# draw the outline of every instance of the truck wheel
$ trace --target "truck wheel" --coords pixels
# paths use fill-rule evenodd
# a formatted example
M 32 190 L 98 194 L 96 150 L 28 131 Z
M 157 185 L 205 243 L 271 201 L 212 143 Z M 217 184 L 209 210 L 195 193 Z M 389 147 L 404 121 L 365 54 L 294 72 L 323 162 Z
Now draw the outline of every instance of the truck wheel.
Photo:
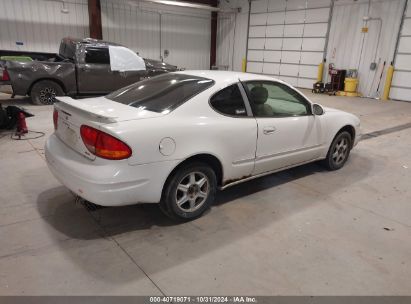
M 173 219 L 185 221 L 194 219 L 202 215 L 211 205 L 214 201 L 217 187 L 217 180 L 214 171 L 206 164 L 195 162 L 182 167 L 174 173 L 168 181 L 165 187 L 162 199 L 160 203 L 160 208 L 164 214 Z
M 54 104 L 56 96 L 61 96 L 65 95 L 63 90 L 59 84 L 53 81 L 47 80 L 43 80 L 34 84 L 31 90 L 30 96 L 33 104 L 40 105 L 49 105 Z

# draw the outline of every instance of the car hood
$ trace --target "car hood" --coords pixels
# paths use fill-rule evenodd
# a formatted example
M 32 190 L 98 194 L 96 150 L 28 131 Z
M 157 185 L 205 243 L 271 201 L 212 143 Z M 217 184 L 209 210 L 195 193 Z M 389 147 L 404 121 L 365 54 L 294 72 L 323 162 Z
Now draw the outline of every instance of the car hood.
M 327 114 L 328 111 L 328 113 L 332 112 L 330 113 L 338 113 L 351 115 L 355 116 L 353 114 L 345 111 L 329 107 L 326 107 L 322 106 L 322 107 Z
M 325 114 L 329 113 L 334 113 L 339 116 L 350 117 L 351 120 L 352 118 L 352 124 L 353 122 L 354 126 L 359 126 L 360 124 L 360 118 L 355 115 L 351 113 L 340 110 L 333 108 L 327 107 L 323 107 Z M 334 114 L 330 114 L 332 115 Z
M 325 110 L 323 111 L 330 112 L 342 112 L 346 113 L 345 112 L 334 108 L 329 107 L 325 107 L 323 106 L 321 107 Z
M 178 70 L 177 66 L 171 65 L 161 61 L 150 59 L 144 59 L 146 66 L 147 70 L 151 70 L 149 69 L 156 70 L 160 70 L 166 72 L 171 72 L 178 71 Z

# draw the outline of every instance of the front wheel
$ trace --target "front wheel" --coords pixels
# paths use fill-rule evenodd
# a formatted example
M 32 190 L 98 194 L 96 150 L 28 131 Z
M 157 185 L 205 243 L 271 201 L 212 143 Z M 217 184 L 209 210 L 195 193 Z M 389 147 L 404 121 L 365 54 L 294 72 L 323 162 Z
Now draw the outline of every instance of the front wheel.
M 174 219 L 181 220 L 190 220 L 199 217 L 209 208 L 214 201 L 216 192 L 217 184 L 215 172 L 207 165 L 202 163 L 192 163 L 178 169 L 169 179 L 165 187 L 160 205 L 161 210 L 168 216 Z
M 323 163 L 327 169 L 332 170 L 337 170 L 343 167 L 349 156 L 352 145 L 352 140 L 351 136 L 348 132 L 344 131 L 336 135 L 330 147 L 326 158 Z

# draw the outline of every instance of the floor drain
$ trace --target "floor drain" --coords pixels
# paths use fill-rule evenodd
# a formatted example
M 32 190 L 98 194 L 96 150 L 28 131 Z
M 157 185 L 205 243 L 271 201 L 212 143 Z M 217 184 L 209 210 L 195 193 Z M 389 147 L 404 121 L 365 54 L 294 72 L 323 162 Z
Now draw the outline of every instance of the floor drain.
M 405 124 L 389 128 L 376 131 L 368 133 L 366 133 L 361 136 L 361 140 L 365 140 L 392 133 L 404 130 L 405 129 L 411 128 L 411 123 L 407 123 Z

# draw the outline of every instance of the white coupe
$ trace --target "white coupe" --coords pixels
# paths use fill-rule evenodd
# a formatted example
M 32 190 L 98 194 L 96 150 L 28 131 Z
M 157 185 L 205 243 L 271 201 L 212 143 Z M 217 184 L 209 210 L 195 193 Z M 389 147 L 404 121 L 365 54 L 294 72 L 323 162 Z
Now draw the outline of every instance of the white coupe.
M 358 143 L 360 120 L 354 115 L 313 103 L 299 91 L 287 84 L 271 77 L 246 73 L 218 71 L 184 71 L 175 73 L 168 73 L 139 82 L 102 97 L 75 100 L 68 97 L 58 97 L 53 116 L 55 132 L 48 138 L 45 149 L 48 166 L 58 180 L 77 195 L 95 204 L 106 206 L 118 206 L 139 203 L 159 203 L 161 208 L 168 216 L 179 219 L 190 219 L 200 216 L 214 201 L 217 189 L 223 189 L 242 182 L 306 163 L 321 160 L 329 170 L 340 169 L 348 159 L 350 150 Z

